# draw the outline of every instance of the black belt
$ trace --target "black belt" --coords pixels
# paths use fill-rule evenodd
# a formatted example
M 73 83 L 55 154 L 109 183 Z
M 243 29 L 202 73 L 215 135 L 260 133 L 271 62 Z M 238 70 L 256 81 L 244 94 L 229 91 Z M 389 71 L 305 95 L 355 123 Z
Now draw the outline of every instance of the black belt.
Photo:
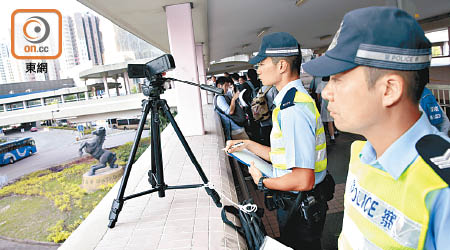
M 268 190 L 266 194 L 265 195 L 265 199 L 273 199 L 272 208 L 281 208 L 286 210 L 290 208 L 294 203 L 298 195 L 297 193 L 293 193 L 288 191 Z M 316 188 L 322 183 L 318 183 L 312 190 L 308 191 L 303 191 L 304 195 L 304 199 L 305 199 L 310 196 L 314 196 L 317 201 L 321 201 L 320 188 Z M 269 205 L 266 200 L 266 205 L 271 211 L 270 205 Z

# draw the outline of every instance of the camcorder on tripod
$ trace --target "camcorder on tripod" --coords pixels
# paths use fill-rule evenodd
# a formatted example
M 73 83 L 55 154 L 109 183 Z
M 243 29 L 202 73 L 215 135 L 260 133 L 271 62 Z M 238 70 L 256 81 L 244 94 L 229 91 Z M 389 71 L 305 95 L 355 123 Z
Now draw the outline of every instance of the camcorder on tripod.
M 158 192 L 159 197 L 165 197 L 165 191 L 173 189 L 184 189 L 204 187 L 207 193 L 218 207 L 222 206 L 218 192 L 208 185 L 209 181 L 200 165 L 194 155 L 170 111 L 167 101 L 159 97 L 166 89 L 165 83 L 168 81 L 177 81 L 200 87 L 202 89 L 220 94 L 223 94 L 223 90 L 211 86 L 170 78 L 163 77 L 163 73 L 175 68 L 175 63 L 173 57 L 168 53 L 145 64 L 128 64 L 128 74 L 130 78 L 147 78 L 142 87 L 144 95 L 149 98 L 142 100 L 142 113 L 138 128 L 131 151 L 120 186 L 117 198 L 113 201 L 109 216 L 109 228 L 114 228 L 125 201 L 137 197 L 155 192 Z M 197 184 L 170 186 L 164 182 L 163 166 L 160 131 L 160 118 L 159 111 L 162 111 L 164 116 L 169 120 L 191 161 L 195 167 L 204 184 Z M 151 122 L 150 126 L 151 132 L 151 168 L 148 173 L 148 180 L 151 185 L 152 189 L 127 196 L 124 196 L 125 190 L 135 157 L 145 123 L 149 112 L 151 113 Z

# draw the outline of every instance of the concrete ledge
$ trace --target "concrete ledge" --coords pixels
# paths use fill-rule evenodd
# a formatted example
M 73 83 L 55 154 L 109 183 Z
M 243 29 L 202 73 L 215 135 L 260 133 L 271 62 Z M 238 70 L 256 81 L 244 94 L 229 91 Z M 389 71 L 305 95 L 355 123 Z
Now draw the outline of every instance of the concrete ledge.
M 166 249 L 178 248 L 189 249 L 247 249 L 245 241 L 236 231 L 223 223 L 220 216 L 222 208 L 217 208 L 203 188 L 176 190 L 167 190 L 165 198 L 159 198 L 155 193 L 129 200 L 125 203 L 115 228 L 111 229 L 107 227 L 109 221 L 108 217 L 112 202 L 117 195 L 119 182 L 104 198 L 88 217 L 66 241 L 59 249 Z M 219 118 L 213 110 L 211 105 L 205 105 L 203 109 L 206 133 L 202 136 L 193 136 L 186 138 L 193 152 L 210 182 L 214 184 L 216 190 L 237 203 L 237 198 L 231 170 L 225 153 L 220 149 L 224 147 L 224 140 Z M 165 182 L 169 185 L 178 185 L 202 183 L 201 179 L 179 141 L 171 126 L 165 129 L 161 135 Z M 150 149 L 146 151 L 133 166 L 125 194 L 127 195 L 147 190 L 151 187 L 147 180 L 147 173 L 150 168 Z M 227 200 L 222 197 L 222 204 L 228 204 Z M 235 218 L 231 221 L 238 222 Z

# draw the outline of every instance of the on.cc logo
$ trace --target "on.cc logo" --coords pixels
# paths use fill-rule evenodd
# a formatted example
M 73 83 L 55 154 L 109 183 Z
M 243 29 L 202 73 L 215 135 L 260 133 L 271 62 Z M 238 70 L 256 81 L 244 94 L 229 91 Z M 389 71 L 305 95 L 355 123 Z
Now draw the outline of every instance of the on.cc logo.
M 57 9 L 16 9 L 11 15 L 11 53 L 15 59 L 21 59 L 30 60 L 39 59 L 56 59 L 62 54 L 62 15 Z

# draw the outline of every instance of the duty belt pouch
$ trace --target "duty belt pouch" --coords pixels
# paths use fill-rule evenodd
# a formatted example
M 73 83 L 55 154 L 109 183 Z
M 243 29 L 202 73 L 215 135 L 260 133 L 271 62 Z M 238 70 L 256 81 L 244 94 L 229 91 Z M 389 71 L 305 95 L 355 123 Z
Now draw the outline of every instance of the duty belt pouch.
M 268 190 L 264 191 L 264 201 L 266 208 L 270 211 L 280 208 L 284 209 L 285 205 L 283 200 L 280 194 L 280 192 L 272 190 Z
M 316 187 L 317 189 L 318 194 L 322 200 L 323 199 L 325 201 L 331 201 L 329 200 L 333 199 L 335 190 L 335 183 L 334 179 L 331 174 L 327 171 L 327 173 L 324 180 Z
M 261 245 L 263 244 L 266 233 L 264 226 L 262 222 L 262 218 L 264 211 L 263 209 L 259 208 L 256 212 L 246 213 L 233 206 L 225 206 L 222 210 L 221 216 L 224 223 L 228 225 L 237 230 L 239 234 L 245 238 L 247 242 L 248 249 L 252 250 L 256 250 L 260 249 Z M 241 227 L 237 226 L 230 221 L 226 215 L 226 211 L 238 217 L 241 223 Z M 245 201 L 241 204 L 244 205 L 250 203 L 250 201 Z
M 321 204 L 317 201 L 313 195 L 308 195 L 301 203 L 299 209 L 301 211 L 299 211 L 303 218 L 309 226 L 319 222 L 321 217 L 321 213 L 323 213 L 321 209 Z
M 310 226 L 320 221 L 322 211 L 321 206 L 321 202 L 316 199 L 313 192 L 309 191 L 310 192 L 299 192 L 293 204 L 290 209 L 288 214 L 288 218 L 292 218 L 291 216 L 297 213 L 300 215 L 300 219 Z

